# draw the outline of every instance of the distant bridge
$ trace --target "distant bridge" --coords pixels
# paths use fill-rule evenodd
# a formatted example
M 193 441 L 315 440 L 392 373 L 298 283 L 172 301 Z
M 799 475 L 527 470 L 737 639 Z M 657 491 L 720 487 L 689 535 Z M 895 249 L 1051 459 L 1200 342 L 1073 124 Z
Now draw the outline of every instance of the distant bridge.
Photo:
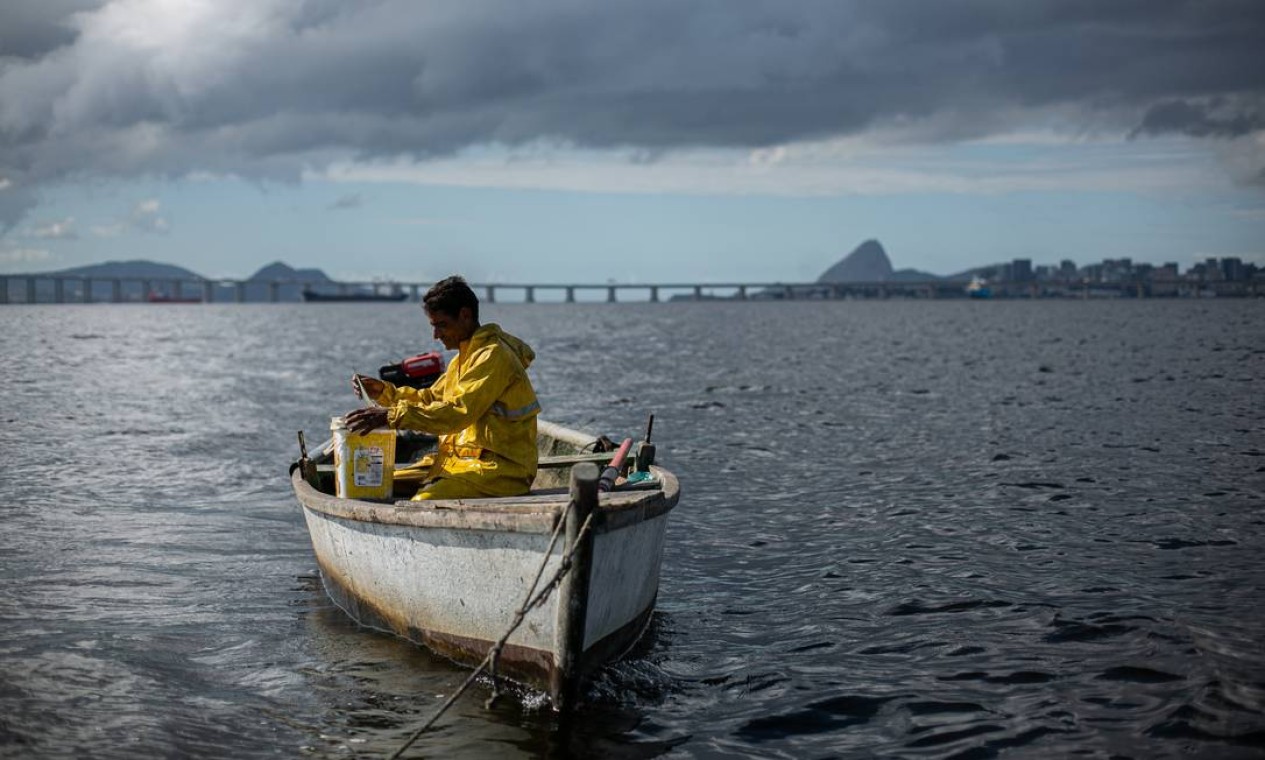
M 115 303 L 157 301 L 246 302 L 276 302 L 297 300 L 304 289 L 330 294 L 405 292 L 414 303 L 434 283 L 320 282 L 289 279 L 269 280 L 220 280 L 156 278 L 112 278 L 52 275 L 0 275 L 0 304 L 37 303 Z M 936 280 L 839 283 L 722 282 L 716 283 L 663 282 L 659 283 L 472 283 L 471 287 L 489 303 L 509 297 L 511 301 L 535 303 L 539 294 L 552 294 L 560 302 L 642 300 L 657 302 L 674 296 L 694 300 L 810 300 L 916 298 L 927 299 L 966 298 L 965 282 Z M 1265 296 L 1265 281 L 1227 282 L 1181 281 L 1143 283 L 1137 282 L 1103 283 L 1075 282 L 1047 283 L 995 283 L 990 286 L 996 298 L 1078 297 Z M 583 300 L 576 297 L 580 293 L 591 295 Z M 643 298 L 620 298 L 621 294 Z

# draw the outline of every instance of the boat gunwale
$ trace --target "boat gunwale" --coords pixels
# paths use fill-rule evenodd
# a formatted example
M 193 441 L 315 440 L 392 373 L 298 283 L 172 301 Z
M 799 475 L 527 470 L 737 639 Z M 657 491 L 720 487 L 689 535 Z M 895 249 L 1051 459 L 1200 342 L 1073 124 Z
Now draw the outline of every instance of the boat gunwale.
M 382 502 L 337 497 L 319 490 L 306 481 L 297 466 L 291 472 L 292 487 L 301 505 L 315 512 L 350 521 L 435 529 L 484 530 L 526 533 L 551 533 L 570 498 L 568 493 L 472 499 Z M 658 466 L 650 467 L 660 487 L 600 493 L 594 526 L 597 532 L 606 532 L 654 518 L 673 509 L 679 498 L 679 482 L 672 473 Z M 582 447 L 588 439 L 583 433 L 545 421 L 538 421 L 539 430 L 544 436 Z
M 387 503 L 337 497 L 318 490 L 304 480 L 300 471 L 296 467 L 292 475 L 292 486 L 302 506 L 315 512 L 352 521 L 425 528 L 468 530 L 488 530 L 529 533 L 550 533 L 569 500 L 568 494 L 557 494 L 545 499 L 538 497 L 500 497 L 496 498 Z M 671 473 L 656 466 L 651 469 L 661 484 L 661 488 L 599 494 L 598 531 L 603 532 L 653 518 L 674 508 L 679 498 L 679 483 Z

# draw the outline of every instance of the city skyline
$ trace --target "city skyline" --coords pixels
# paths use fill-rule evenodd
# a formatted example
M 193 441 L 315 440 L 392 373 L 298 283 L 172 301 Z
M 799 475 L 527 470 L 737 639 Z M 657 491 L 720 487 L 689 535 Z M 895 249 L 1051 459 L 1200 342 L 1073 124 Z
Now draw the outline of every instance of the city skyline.
M 59 270 L 107 260 L 146 259 L 173 263 L 215 277 L 240 276 L 259 262 L 280 260 L 322 269 L 336 279 L 418 280 L 458 270 L 479 281 L 570 279 L 600 263 L 607 276 L 629 282 L 672 279 L 810 280 L 865 238 L 880 238 L 901 266 L 942 275 L 1023 257 L 1039 264 L 1117 259 L 1187 268 L 1214 257 L 1265 266 L 1265 77 L 1258 64 L 1265 24 L 1250 2 L 1075 6 L 1064 3 L 815 3 L 736 6 L 666 3 L 456 4 L 268 2 L 192 5 L 133 0 L 71 0 L 0 10 L 0 274 Z

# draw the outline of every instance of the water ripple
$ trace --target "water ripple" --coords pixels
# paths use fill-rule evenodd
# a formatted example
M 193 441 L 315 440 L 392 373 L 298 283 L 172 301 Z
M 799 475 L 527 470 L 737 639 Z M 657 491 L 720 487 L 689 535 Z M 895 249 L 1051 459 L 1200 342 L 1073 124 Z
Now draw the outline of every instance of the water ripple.
M 537 348 L 533 377 L 548 418 L 618 437 L 638 434 L 653 411 L 660 458 L 680 475 L 685 495 L 670 524 L 658 610 L 632 657 L 601 671 L 576 722 L 564 725 L 530 693 L 483 710 L 485 691 L 464 697 L 423 745 L 432 756 L 788 757 L 1251 757 L 1265 747 L 1265 571 L 1263 567 L 1265 317 L 1256 303 L 1151 303 L 848 303 L 487 306 L 487 313 Z M 431 346 L 416 307 L 219 305 L 161 312 L 147 305 L 1 308 L 0 515 L 0 755 L 52 757 L 386 755 L 466 677 L 464 671 L 404 641 L 358 628 L 325 598 L 284 472 L 299 428 L 321 441 L 330 415 L 351 406 L 345 375 Z M 66 357 L 92 374 L 74 382 Z

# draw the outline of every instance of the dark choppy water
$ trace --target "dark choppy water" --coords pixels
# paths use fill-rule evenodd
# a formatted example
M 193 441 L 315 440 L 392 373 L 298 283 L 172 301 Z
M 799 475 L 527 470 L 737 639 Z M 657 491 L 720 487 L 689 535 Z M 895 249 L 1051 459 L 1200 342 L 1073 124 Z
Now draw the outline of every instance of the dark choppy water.
M 798 757 L 1265 757 L 1265 304 L 1190 302 L 499 305 L 489 313 L 538 349 L 534 378 L 550 419 L 617 435 L 633 434 L 653 410 L 661 459 L 680 474 L 685 494 L 672 519 L 656 621 L 637 658 L 607 669 L 573 728 L 559 731 L 551 714 L 513 700 L 486 712 L 472 693 L 416 749 L 431 756 Z M 350 757 L 388 754 L 466 675 L 400 640 L 356 629 L 324 596 L 285 473 L 299 427 L 318 440 L 330 413 L 349 408 L 346 375 L 430 344 L 418 309 L 409 306 L 128 306 L 0 307 L 0 755 L 16 757 Z

